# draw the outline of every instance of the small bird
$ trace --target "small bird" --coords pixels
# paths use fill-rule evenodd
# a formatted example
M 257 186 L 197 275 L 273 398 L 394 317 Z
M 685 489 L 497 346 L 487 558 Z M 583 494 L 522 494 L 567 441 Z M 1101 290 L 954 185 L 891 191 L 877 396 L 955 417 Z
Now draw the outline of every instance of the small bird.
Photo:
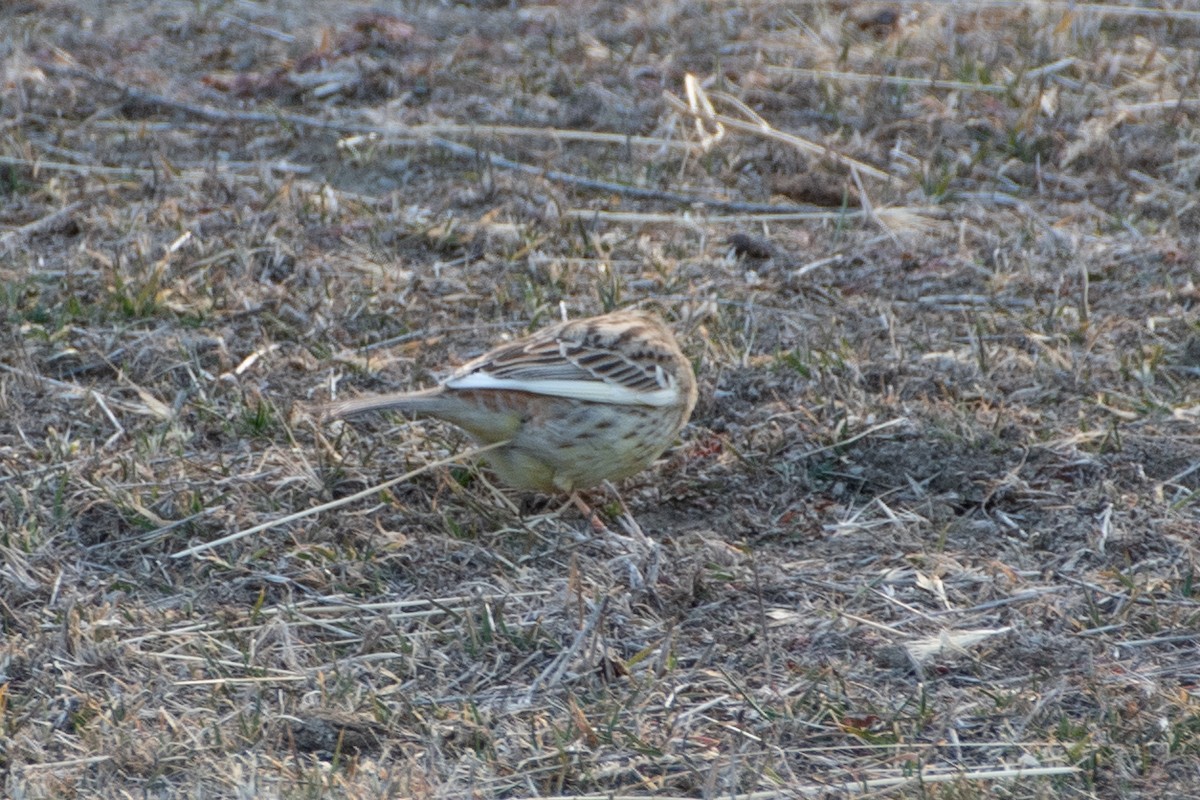
M 516 341 L 498 347 L 460 367 L 438 387 L 422 391 L 371 396 L 334 403 L 325 408 L 328 418 L 391 409 L 442 419 L 463 428 L 482 445 L 499 445 L 485 456 L 502 481 L 516 488 L 568 493 L 631 476 L 648 466 L 669 446 L 689 418 L 698 398 L 694 372 L 669 329 L 653 314 L 635 309 L 555 324 Z

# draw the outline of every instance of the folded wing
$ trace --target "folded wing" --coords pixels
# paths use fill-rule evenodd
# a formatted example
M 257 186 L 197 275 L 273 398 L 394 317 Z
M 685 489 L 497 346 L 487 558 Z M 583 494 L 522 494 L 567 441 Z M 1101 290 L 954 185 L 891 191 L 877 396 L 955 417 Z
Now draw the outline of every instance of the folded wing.
M 450 388 L 510 390 L 565 397 L 587 401 L 634 405 L 666 406 L 682 402 L 677 378 L 669 372 L 675 354 L 664 350 L 654 321 L 636 312 L 623 315 L 609 315 L 601 325 L 589 320 L 562 323 L 542 331 L 531 339 L 499 348 L 466 365 L 445 382 Z

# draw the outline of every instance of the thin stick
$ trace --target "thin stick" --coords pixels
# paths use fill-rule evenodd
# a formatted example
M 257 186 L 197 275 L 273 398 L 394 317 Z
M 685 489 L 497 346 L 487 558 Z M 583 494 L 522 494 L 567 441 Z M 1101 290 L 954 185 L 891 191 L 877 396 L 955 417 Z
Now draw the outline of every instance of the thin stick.
M 409 137 L 425 140 L 432 134 L 546 137 L 566 141 L 579 141 L 688 150 L 695 146 L 690 142 L 612 132 L 578 130 L 558 128 L 502 125 L 483 125 L 445 122 L 410 126 L 406 125 L 385 126 L 333 122 L 310 116 L 281 113 L 247 112 L 230 111 L 200 104 L 190 103 L 127 85 L 81 69 L 57 65 L 41 64 L 42 70 L 59 76 L 79 78 L 108 87 L 138 102 L 172 109 L 212 122 L 272 123 L 284 122 L 303 127 L 313 127 L 348 134 Z M 226 162 L 227 167 L 237 162 Z
M 829 157 L 841 165 L 857 169 L 866 175 L 885 181 L 898 181 L 898 178 L 869 164 L 844 155 L 831 148 L 820 145 L 798 136 L 781 131 L 771 126 L 755 113 L 755 121 L 748 121 L 722 114 L 709 114 L 702 110 L 698 112 L 690 107 L 688 103 L 668 92 L 664 92 L 663 97 L 666 102 L 680 112 L 700 116 L 714 124 L 719 124 L 731 129 L 756 135 L 790 145 L 801 152 L 817 157 Z M 739 102 L 734 105 L 744 105 Z
M 630 212 L 583 209 L 566 209 L 561 217 L 581 220 L 639 224 L 671 224 L 694 227 L 704 224 L 749 224 L 773 222 L 790 222 L 839 219 L 857 219 L 866 216 L 864 212 L 856 209 L 845 210 L 816 207 L 812 210 L 803 212 L 778 213 L 781 206 L 771 206 L 773 213 L 741 213 L 714 215 L 698 215 L 688 212 L 678 213 Z M 882 214 L 889 209 L 880 209 Z
M 945 783 L 963 780 L 989 781 L 1076 774 L 1080 772 L 1080 768 L 1069 766 L 1052 767 L 1002 768 L 989 770 L 936 772 L 931 770 L 923 770 L 914 775 L 868 779 L 852 782 L 800 785 L 746 793 L 720 795 L 728 800 L 791 800 L 798 797 L 826 797 L 839 794 L 858 794 L 876 790 L 905 787 L 925 783 Z M 542 796 L 540 800 L 644 800 L 644 795 L 591 794 L 564 796 Z M 655 795 L 661 800 L 683 800 L 683 795 Z M 532 800 L 532 798 L 521 798 L 518 800 Z
M 583 626 L 574 638 L 570 646 L 560 653 L 542 673 L 533 681 L 528 690 L 528 697 L 533 698 L 542 686 L 556 686 L 560 681 L 570 661 L 579 651 L 584 643 L 595 631 L 607 607 L 609 598 L 605 594 L 597 603 Z
M 8 231 L 0 235 L 0 249 L 6 248 L 17 243 L 26 237 L 48 231 L 60 224 L 86 204 L 86 201 L 76 201 L 65 206 L 58 210 L 27 224 Z
M 610 181 L 598 180 L 515 161 L 499 155 L 437 137 L 429 137 L 427 141 L 432 145 L 455 154 L 484 160 L 495 167 L 538 176 L 548 180 L 605 192 L 609 192 L 640 199 L 661 200 L 684 205 L 699 205 L 734 212 L 761 213 L 809 213 L 828 210 L 818 206 L 808 205 L 779 205 L 767 203 L 746 203 L 683 193 L 637 187 Z
M 871 427 L 847 439 L 825 446 L 808 451 L 802 454 L 801 458 L 807 458 L 829 450 L 839 448 L 886 429 L 909 422 L 907 416 L 890 420 Z
M 767 65 L 763 69 L 769 74 L 773 74 L 836 81 L 871 83 L 889 85 L 914 86 L 921 88 L 944 89 L 990 93 L 1002 93 L 1010 91 L 1012 87 L 1006 84 L 986 84 L 971 82 L 891 75 L 855 73 L 844 71 L 828 70 Z
M 539 176 L 545 179 L 589 189 L 642 199 L 659 200 L 686 205 L 698 205 L 738 212 L 769 212 L 792 213 L 820 211 L 818 206 L 776 205 L 765 203 L 743 203 L 689 194 L 644 188 L 610 181 L 603 181 L 523 163 L 436 136 L 422 135 L 421 130 L 333 122 L 310 116 L 283 113 L 235 112 L 198 104 L 189 103 L 127 85 L 80 69 L 40 63 L 42 70 L 54 75 L 81 78 L 120 92 L 128 98 L 144 104 L 182 112 L 213 123 L 287 124 L 349 134 L 377 134 L 381 135 L 416 134 L 428 145 L 460 156 L 485 160 L 493 167 Z
M 77 384 L 62 381 L 5 364 L 0 362 L 0 370 L 30 381 L 39 383 L 57 390 L 61 393 L 59 397 L 72 400 L 82 399 L 90 394 L 95 397 L 99 397 L 99 391 L 92 389 L 87 389 Z M 117 399 L 108 395 L 104 396 L 107 405 L 121 410 L 145 415 L 154 413 L 149 407 Z
M 433 468 L 455 462 L 462 458 L 475 456 L 508 444 L 508 439 L 482 447 L 455 454 L 432 462 L 398 477 L 348 496 L 276 519 L 265 522 L 212 541 L 200 544 L 172 554 L 171 557 L 177 559 L 197 554 L 238 540 L 259 532 L 352 503 L 411 479 Z

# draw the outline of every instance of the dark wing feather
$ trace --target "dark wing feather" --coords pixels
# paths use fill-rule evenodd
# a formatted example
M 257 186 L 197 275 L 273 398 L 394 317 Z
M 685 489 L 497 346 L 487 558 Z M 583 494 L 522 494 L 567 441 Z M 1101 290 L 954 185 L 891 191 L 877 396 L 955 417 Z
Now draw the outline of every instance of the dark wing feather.
M 471 362 L 455 373 L 454 378 L 481 372 L 499 379 L 526 381 L 552 380 L 561 381 L 596 381 L 618 385 L 630 390 L 652 392 L 670 386 L 670 376 L 662 371 L 673 363 L 674 354 L 663 349 L 657 323 L 636 311 L 591 319 L 565 322 L 539 331 L 529 339 L 499 347 Z

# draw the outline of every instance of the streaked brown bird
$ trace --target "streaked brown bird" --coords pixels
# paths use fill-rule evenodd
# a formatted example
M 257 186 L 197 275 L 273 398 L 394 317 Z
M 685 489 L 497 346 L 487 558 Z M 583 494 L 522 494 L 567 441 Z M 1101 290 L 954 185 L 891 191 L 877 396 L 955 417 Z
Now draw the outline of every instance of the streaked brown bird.
M 465 429 L 482 445 L 502 444 L 484 456 L 502 481 L 514 487 L 549 492 L 572 492 L 634 475 L 652 463 L 673 441 L 687 421 L 698 399 L 694 372 L 669 329 L 652 313 L 630 310 L 556 324 L 514 342 L 500 346 L 461 367 L 435 389 L 359 398 L 330 404 L 325 412 L 331 418 L 389 409 L 442 419 Z

